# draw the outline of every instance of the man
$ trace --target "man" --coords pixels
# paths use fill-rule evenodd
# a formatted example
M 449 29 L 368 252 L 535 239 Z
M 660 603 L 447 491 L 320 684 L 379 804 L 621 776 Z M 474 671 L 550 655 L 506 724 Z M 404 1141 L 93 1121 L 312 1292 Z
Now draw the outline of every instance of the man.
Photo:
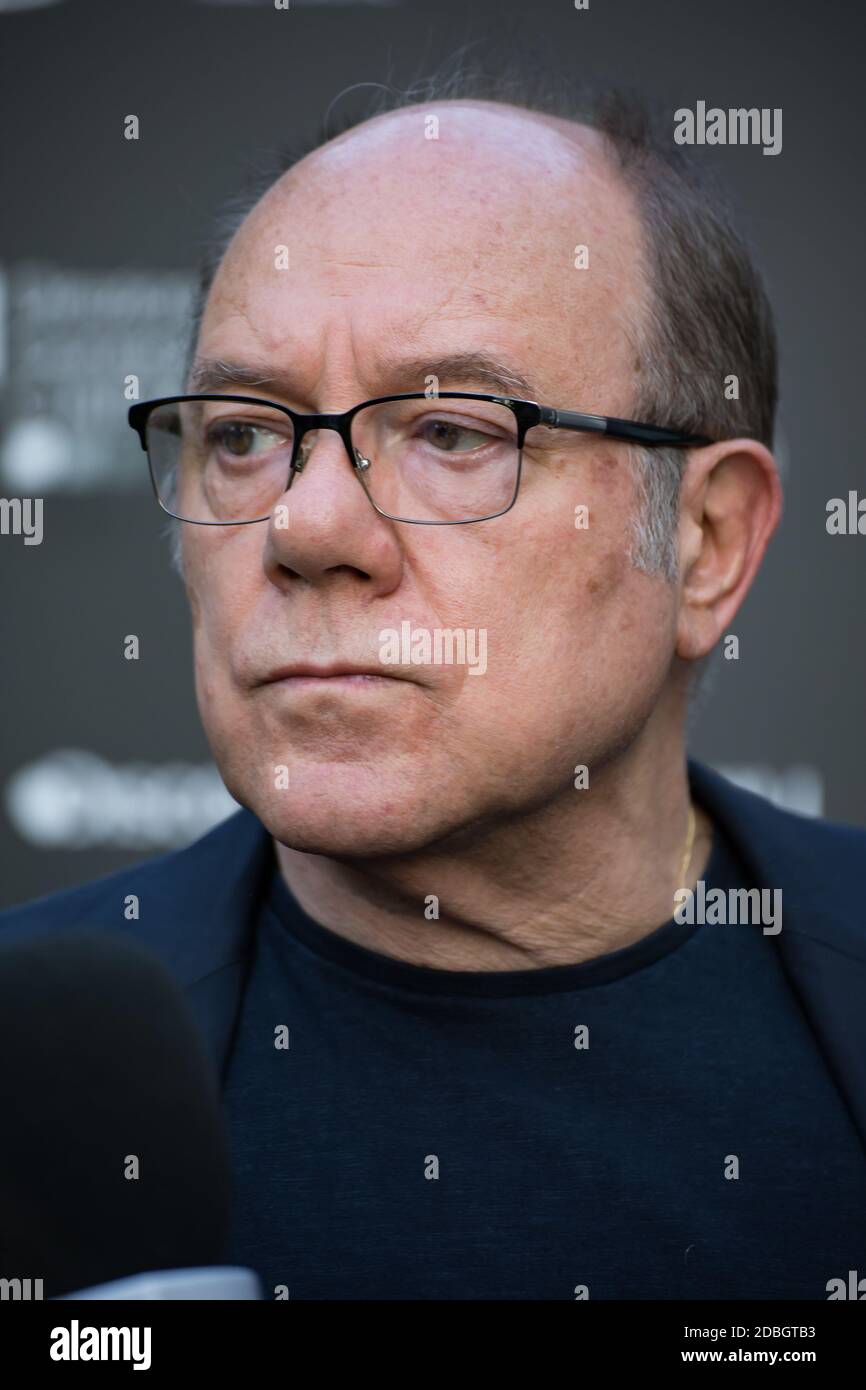
M 7 934 L 82 923 L 135 932 L 166 960 L 188 993 L 219 1069 L 237 1177 L 232 1256 L 296 1298 L 825 1298 L 828 1281 L 862 1265 L 866 1243 L 865 937 L 855 891 L 865 857 L 863 833 L 791 817 L 686 761 L 684 735 L 692 674 L 731 628 L 780 516 L 780 487 L 771 451 L 776 388 L 773 325 L 761 285 L 737 236 L 675 155 L 613 108 L 590 121 L 462 96 L 383 112 L 328 141 L 285 171 L 253 206 L 208 274 L 186 396 L 132 409 L 161 503 L 173 516 L 192 615 L 198 706 L 223 780 L 244 809 L 191 848 L 4 915 Z M 128 893 L 140 898 L 140 923 L 122 919 Z

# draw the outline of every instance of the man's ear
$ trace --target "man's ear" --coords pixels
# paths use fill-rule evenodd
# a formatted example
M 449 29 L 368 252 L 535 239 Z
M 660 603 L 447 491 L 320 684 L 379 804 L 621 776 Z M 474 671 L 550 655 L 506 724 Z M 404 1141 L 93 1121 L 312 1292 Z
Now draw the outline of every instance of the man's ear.
M 748 438 L 738 438 L 691 451 L 682 482 L 678 540 L 680 607 L 677 631 L 677 656 L 692 661 L 708 653 L 728 628 L 749 589 L 780 518 L 782 506 L 781 486 L 774 458 L 762 443 Z

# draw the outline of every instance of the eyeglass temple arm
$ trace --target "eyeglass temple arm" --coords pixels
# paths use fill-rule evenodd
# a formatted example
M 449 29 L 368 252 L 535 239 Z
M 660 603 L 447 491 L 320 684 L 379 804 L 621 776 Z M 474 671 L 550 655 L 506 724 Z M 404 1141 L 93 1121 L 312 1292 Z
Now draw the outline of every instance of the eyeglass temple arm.
M 547 407 L 539 407 L 540 413 L 539 423 L 549 427 L 604 434 L 609 437 L 652 445 L 706 445 L 713 441 L 704 436 L 688 434 L 673 430 L 614 417 L 608 417 L 563 410 L 557 410 Z

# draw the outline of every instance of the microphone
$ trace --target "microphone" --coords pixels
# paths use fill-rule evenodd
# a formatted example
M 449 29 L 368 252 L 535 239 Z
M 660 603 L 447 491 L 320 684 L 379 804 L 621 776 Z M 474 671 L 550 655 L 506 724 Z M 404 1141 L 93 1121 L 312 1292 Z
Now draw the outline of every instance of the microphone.
M 43 1297 L 251 1297 L 250 1272 L 219 1267 L 228 1232 L 230 1187 L 228 1146 L 221 1121 L 216 1077 L 189 1007 L 166 968 L 155 956 L 117 934 L 73 930 L 27 942 L 0 943 L 0 1109 L 4 1131 L 0 1152 L 0 1278 L 39 1289 Z M 117 1282 L 136 1283 L 139 1293 L 117 1291 Z M 203 1291 L 246 1287 L 247 1293 Z
M 140 1301 L 171 1300 L 239 1300 L 262 1299 L 261 1287 L 258 1277 L 253 1271 L 240 1267 L 217 1267 L 149 1272 L 61 1296 L 58 1301 L 85 1300 L 131 1300 Z

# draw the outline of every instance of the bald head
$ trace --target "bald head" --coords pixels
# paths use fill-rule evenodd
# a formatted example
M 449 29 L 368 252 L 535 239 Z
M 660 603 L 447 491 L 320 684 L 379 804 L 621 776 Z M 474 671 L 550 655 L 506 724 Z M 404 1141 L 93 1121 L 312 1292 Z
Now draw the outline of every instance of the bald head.
M 278 353 L 297 362 L 303 399 L 333 410 L 353 404 L 345 388 L 355 378 L 371 396 L 392 388 L 380 369 L 400 345 L 411 339 L 417 356 L 441 357 L 456 327 L 477 346 L 524 362 L 538 398 L 569 400 L 589 411 L 630 414 L 634 389 L 635 339 L 646 317 L 642 230 L 634 200 L 606 153 L 602 136 L 584 126 L 495 103 L 451 101 L 380 115 L 319 148 L 284 174 L 264 195 L 237 232 L 217 273 L 205 314 L 201 339 L 212 347 L 220 343 L 221 325 L 246 323 L 245 352 L 268 360 Z M 288 273 L 278 268 L 280 246 L 287 247 Z

